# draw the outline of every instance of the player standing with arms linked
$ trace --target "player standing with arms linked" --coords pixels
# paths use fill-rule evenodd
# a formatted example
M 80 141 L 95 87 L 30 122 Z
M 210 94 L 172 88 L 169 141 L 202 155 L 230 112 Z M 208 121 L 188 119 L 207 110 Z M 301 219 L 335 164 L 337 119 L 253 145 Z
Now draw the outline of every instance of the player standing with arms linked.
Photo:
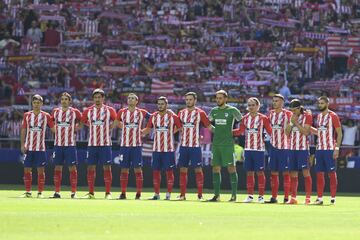
M 240 121 L 242 116 L 238 109 L 227 104 L 228 95 L 226 91 L 222 90 L 216 91 L 216 100 L 217 106 L 212 109 L 209 115 L 209 119 L 213 124 L 214 128 L 212 129 L 213 133 L 212 152 L 212 166 L 213 178 L 214 194 L 213 198 L 208 200 L 211 202 L 220 202 L 221 170 L 222 167 L 227 167 L 230 177 L 232 195 L 229 201 L 234 202 L 236 201 L 237 188 L 238 184 L 238 176 L 236 171 L 236 167 L 234 155 L 234 142 L 232 130 L 235 120 Z
M 315 167 L 317 174 L 317 192 L 318 196 L 314 204 L 321 205 L 323 204 L 323 196 L 324 188 L 325 184 L 324 173 L 327 172 L 330 179 L 331 204 L 335 204 L 335 200 L 337 188 L 337 183 L 336 166 L 335 162 L 339 155 L 339 151 L 342 139 L 342 130 L 340 120 L 337 114 L 329 109 L 329 100 L 326 96 L 322 96 L 318 98 L 318 107 L 320 111 L 317 117 L 317 121 L 316 123 L 317 129 L 312 128 L 312 132 L 314 132 L 317 136 L 317 145 L 315 153 Z
M 42 193 L 44 189 L 45 181 L 46 150 L 45 145 L 45 135 L 47 126 L 49 126 L 53 132 L 54 130 L 54 124 L 49 114 L 41 110 L 41 108 L 43 105 L 43 98 L 37 94 L 32 97 L 32 106 L 33 110 L 25 113 L 23 117 L 21 132 L 21 152 L 25 155 L 24 164 L 24 176 L 23 178 L 25 186 L 25 193 L 20 197 L 28 198 L 32 197 L 31 191 L 32 179 L 32 167 L 35 166 L 37 167 L 38 180 L 38 191 L 37 198 L 44 198 Z
M 140 200 L 143 183 L 142 160 L 142 141 L 141 130 L 145 120 L 151 115 L 145 110 L 137 107 L 138 101 L 138 96 L 133 93 L 130 93 L 127 98 L 128 107 L 123 108 L 118 111 L 116 124 L 117 126 L 119 122 L 122 130 L 120 148 L 120 162 L 121 172 L 120 177 L 121 189 L 121 193 L 118 199 L 126 199 L 126 190 L 128 182 L 129 170 L 130 166 L 134 168 L 136 180 L 136 194 L 135 199 Z
M 157 106 L 158 110 L 151 115 L 146 127 L 142 131 L 144 136 L 150 132 L 153 127 L 154 133 L 153 153 L 152 160 L 153 176 L 154 196 L 149 200 L 160 200 L 161 170 L 166 170 L 167 186 L 167 191 L 165 200 L 170 200 L 171 194 L 173 188 L 174 182 L 174 175 L 173 170 L 175 167 L 175 157 L 174 138 L 174 134 L 182 127 L 179 119 L 177 115 L 172 111 L 168 109 L 168 101 L 166 97 L 161 96 L 157 100 Z
M 60 192 L 61 186 L 63 165 L 67 164 L 69 168 L 70 176 L 71 194 L 71 198 L 76 198 L 77 180 L 77 172 L 76 163 L 77 165 L 76 136 L 76 132 L 78 125 L 81 120 L 81 114 L 79 110 L 75 108 L 70 107 L 72 100 L 71 94 L 65 92 L 61 94 L 60 104 L 61 102 L 61 107 L 55 108 L 51 115 L 53 121 L 55 125 L 55 136 L 53 158 L 55 166 L 54 177 L 55 192 L 51 198 L 61 198 Z
M 84 198 L 92 199 L 95 198 L 94 193 L 94 189 L 96 173 L 96 165 L 99 164 L 103 165 L 105 188 L 105 199 L 111 199 L 111 193 L 110 193 L 112 181 L 111 162 L 112 164 L 112 142 L 111 140 L 112 122 L 116 120 L 116 113 L 115 109 L 104 104 L 105 94 L 102 89 L 95 89 L 92 94 L 94 105 L 86 108 L 82 115 L 81 122 L 89 127 L 89 134 L 87 158 L 88 163 L 87 172 L 87 178 L 89 189 L 89 193 Z
M 203 189 L 204 177 L 202 169 L 202 156 L 200 144 L 200 123 L 205 127 L 212 128 L 211 124 L 205 112 L 196 106 L 197 98 L 197 94 L 194 92 L 189 92 L 185 94 L 185 98 L 186 108 L 180 111 L 178 115 L 183 126 L 181 133 L 181 144 L 179 152 L 180 153 L 179 157 L 180 177 L 180 193 L 179 200 L 186 200 L 187 174 L 190 163 L 195 169 L 196 178 L 196 182 L 198 190 L 198 201 L 203 199 L 202 195 Z

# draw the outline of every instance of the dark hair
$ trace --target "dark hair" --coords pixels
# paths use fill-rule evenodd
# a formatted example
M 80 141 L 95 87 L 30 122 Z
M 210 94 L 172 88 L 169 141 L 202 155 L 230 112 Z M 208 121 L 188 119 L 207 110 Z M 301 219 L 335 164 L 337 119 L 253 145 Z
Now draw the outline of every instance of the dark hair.
M 185 94 L 185 98 L 187 96 L 193 96 L 195 100 L 196 98 L 197 100 L 197 94 L 194 92 L 189 92 Z
M 282 99 L 284 102 L 285 100 L 285 99 L 283 95 L 281 94 L 276 94 L 272 97 L 274 98 L 275 97 Z
M 159 100 L 165 101 L 167 105 L 168 103 L 168 99 L 164 96 L 160 96 L 156 101 L 157 104 Z
M 329 103 L 329 98 L 326 96 L 320 96 L 318 99 L 318 101 L 322 100 L 326 102 L 327 103 Z
M 61 98 L 63 96 L 67 97 L 71 102 L 72 100 L 72 98 L 71 96 L 68 92 L 64 92 L 61 94 Z

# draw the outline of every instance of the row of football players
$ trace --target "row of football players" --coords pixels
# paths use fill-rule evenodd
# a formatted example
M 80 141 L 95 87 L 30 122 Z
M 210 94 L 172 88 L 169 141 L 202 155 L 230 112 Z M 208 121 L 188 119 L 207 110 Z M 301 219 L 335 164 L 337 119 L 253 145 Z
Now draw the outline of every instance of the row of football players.
M 36 165 L 38 172 L 38 197 L 42 197 L 45 180 L 45 130 L 48 125 L 55 134 L 54 153 L 55 171 L 54 176 L 55 192 L 53 198 L 60 198 L 60 191 L 63 165 L 68 164 L 70 173 L 71 197 L 76 198 L 77 177 L 75 136 L 77 130 L 85 125 L 89 128 L 87 180 L 90 192 L 84 198 L 94 198 L 94 188 L 96 165 L 103 164 L 105 188 L 105 198 L 110 199 L 112 178 L 111 167 L 111 129 L 118 127 L 122 128 L 121 147 L 121 173 L 120 177 L 121 187 L 120 199 L 126 199 L 126 190 L 130 166 L 134 169 L 136 180 L 136 199 L 140 199 L 143 182 L 143 176 L 141 167 L 142 137 L 154 129 L 154 139 L 152 164 L 153 170 L 154 200 L 160 199 L 161 169 L 166 171 L 167 192 L 165 200 L 170 198 L 174 182 L 175 154 L 173 134 L 180 130 L 181 142 L 179 163 L 180 171 L 180 200 L 186 200 L 187 171 L 190 164 L 195 167 L 198 197 L 201 201 L 204 178 L 201 166 L 200 125 L 208 128 L 213 132 L 212 159 L 214 191 L 214 197 L 209 201 L 220 201 L 221 167 L 227 167 L 231 178 L 232 196 L 230 201 L 236 201 L 237 184 L 238 180 L 233 155 L 233 135 L 245 134 L 245 167 L 247 171 L 247 186 L 248 196 L 245 202 L 252 202 L 254 191 L 254 172 L 258 178 L 259 202 L 264 202 L 265 185 L 264 164 L 264 129 L 271 137 L 272 148 L 270 162 L 272 196 L 268 203 L 276 203 L 279 184 L 278 173 L 282 172 L 284 176 L 284 202 L 293 204 L 297 202 L 296 197 L 298 180 L 297 173 L 302 169 L 305 179 L 306 203 L 310 203 L 312 180 L 309 172 L 308 155 L 309 149 L 308 136 L 311 132 L 318 135 L 318 143 L 316 157 L 317 183 L 318 197 L 315 204 L 323 204 L 322 195 L 324 187 L 324 172 L 329 172 L 331 189 L 332 202 L 335 202 L 336 186 L 336 176 L 334 158 L 337 157 L 341 140 L 341 130 L 339 120 L 336 114 L 328 109 L 329 100 L 325 97 L 320 97 L 318 102 L 321 113 L 317 118 L 317 128 L 312 128 L 312 114 L 304 110 L 299 100 L 293 100 L 290 104 L 291 111 L 284 109 L 284 97 L 278 94 L 273 97 L 273 108 L 267 116 L 259 113 L 260 101 L 256 98 L 248 98 L 248 113 L 243 117 L 237 109 L 227 104 L 227 93 L 223 90 L 216 92 L 216 101 L 218 106 L 212 109 L 209 116 L 196 106 L 197 94 L 191 91 L 185 95 L 186 107 L 177 114 L 169 109 L 166 97 L 157 98 L 157 111 L 151 114 L 137 107 L 138 97 L 134 94 L 128 94 L 127 107 L 116 112 L 113 108 L 104 104 L 105 94 L 103 90 L 97 88 L 92 94 L 94 103 L 81 114 L 79 110 L 71 107 L 71 95 L 67 93 L 61 94 L 61 106 L 54 109 L 51 115 L 41 111 L 43 100 L 38 94 L 32 97 L 33 110 L 24 115 L 21 134 L 21 151 L 26 154 L 24 165 L 24 180 L 26 191 L 23 197 L 31 197 L 32 167 Z M 233 131 L 234 119 L 241 121 L 240 128 Z M 335 128 L 337 135 L 337 140 L 333 132 Z M 142 128 L 147 120 L 146 128 Z M 288 198 L 291 190 L 291 199 Z

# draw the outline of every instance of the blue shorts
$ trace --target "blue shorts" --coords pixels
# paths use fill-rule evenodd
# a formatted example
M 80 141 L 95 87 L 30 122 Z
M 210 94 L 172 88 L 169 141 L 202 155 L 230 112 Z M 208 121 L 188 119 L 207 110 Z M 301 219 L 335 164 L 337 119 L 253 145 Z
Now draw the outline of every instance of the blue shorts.
M 310 168 L 309 161 L 309 151 L 307 150 L 289 150 L 289 170 L 292 171 L 300 171 L 304 169 L 308 169 Z
M 335 161 L 333 157 L 333 150 L 316 150 L 315 153 L 315 168 L 316 172 L 331 172 L 336 171 L 336 166 Z
M 96 164 L 108 165 L 112 164 L 112 151 L 111 146 L 90 146 L 88 147 L 87 156 L 87 161 L 88 165 L 98 165 Z
M 271 145 L 270 156 L 269 167 L 271 171 L 281 172 L 284 171 L 288 171 L 289 164 L 288 161 L 288 151 L 290 150 L 284 149 L 278 149 L 272 146 Z
M 120 147 L 120 167 L 123 168 L 129 168 L 132 166 L 133 168 L 137 168 L 142 166 L 142 147 L 140 146 L 136 147 Z
M 175 168 L 175 153 L 173 152 L 153 152 L 152 157 L 153 155 L 152 162 L 152 166 L 153 170 L 169 170 Z
M 244 169 L 247 171 L 264 171 L 265 167 L 265 163 L 264 159 L 265 159 L 264 155 L 264 151 L 259 151 L 245 150 L 244 156 L 245 158 L 244 165 Z
M 178 163 L 179 167 L 189 167 L 190 164 L 190 162 L 192 167 L 201 167 L 202 165 L 202 156 L 201 147 L 182 147 L 181 145 L 179 152 L 179 161 Z
M 36 167 L 45 167 L 46 163 L 46 152 L 44 151 L 28 151 L 26 154 L 24 161 L 24 167 L 30 168 L 35 166 Z
M 54 146 L 53 159 L 54 165 L 63 165 L 65 164 L 69 166 L 78 164 L 77 163 L 77 151 L 75 146 Z

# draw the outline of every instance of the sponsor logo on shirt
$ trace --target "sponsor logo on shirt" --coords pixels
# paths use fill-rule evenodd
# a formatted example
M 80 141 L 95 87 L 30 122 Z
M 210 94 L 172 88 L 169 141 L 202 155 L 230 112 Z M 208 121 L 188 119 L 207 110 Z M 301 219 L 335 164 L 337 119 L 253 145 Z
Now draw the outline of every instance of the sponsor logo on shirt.
M 227 119 L 215 119 L 215 124 L 218 125 L 226 125 L 227 123 Z
M 190 123 L 184 123 L 183 126 L 185 128 L 194 128 L 195 127 L 193 123 L 189 122 Z
M 124 126 L 127 128 L 138 128 L 138 124 L 136 123 L 129 123 Z
M 62 127 L 69 127 L 70 125 L 70 123 L 68 122 L 64 122 L 58 121 L 57 124 L 57 126 Z
M 98 126 L 104 125 L 104 121 L 102 120 L 95 120 L 94 122 L 93 120 L 93 125 Z
M 29 130 L 35 132 L 41 132 L 42 130 L 42 128 L 38 126 L 30 126 Z

